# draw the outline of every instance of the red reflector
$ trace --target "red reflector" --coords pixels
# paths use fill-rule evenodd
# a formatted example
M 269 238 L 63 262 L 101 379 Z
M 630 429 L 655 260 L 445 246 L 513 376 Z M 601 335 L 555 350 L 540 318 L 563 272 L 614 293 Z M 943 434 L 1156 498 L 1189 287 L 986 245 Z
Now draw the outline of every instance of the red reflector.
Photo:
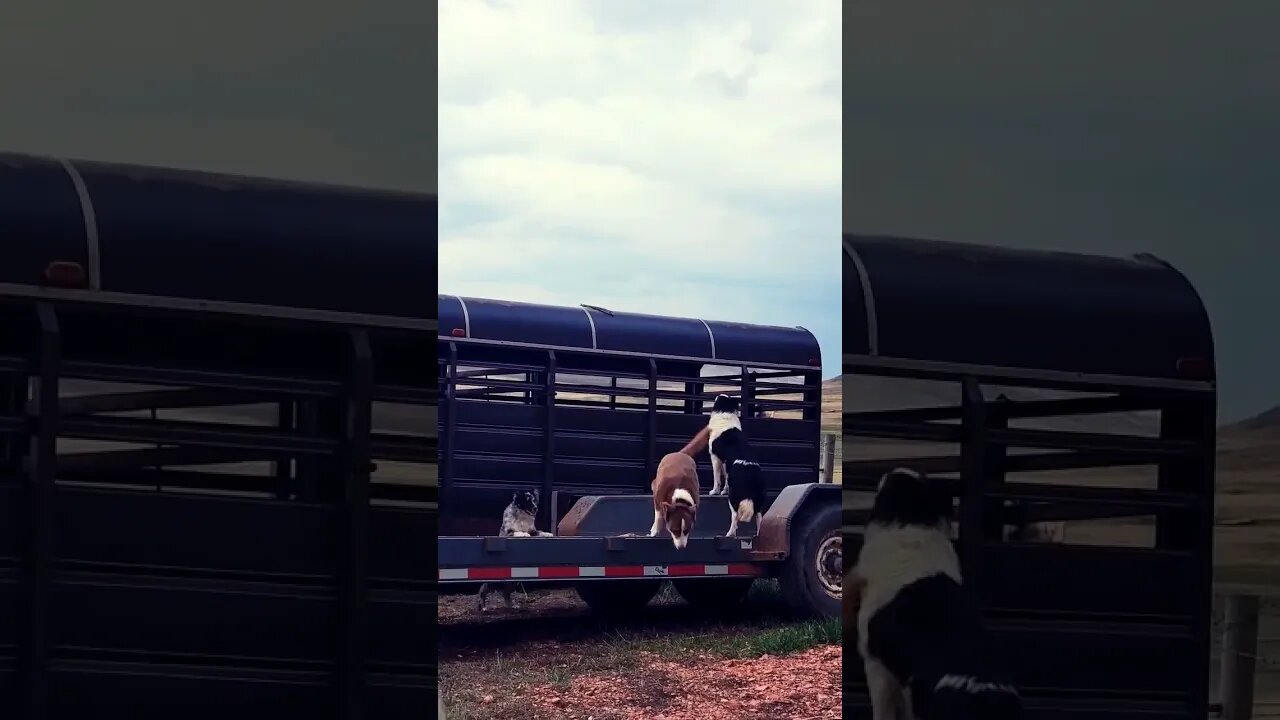
M 815 367 L 821 367 L 821 358 L 809 358 L 809 365 Z
M 1178 360 L 1176 364 L 1178 375 L 1184 379 L 1197 380 L 1208 380 L 1212 379 L 1213 371 L 1212 363 L 1207 359 L 1203 358 L 1183 358 Z
M 452 337 L 465 337 L 466 333 L 465 329 L 461 328 L 454 328 L 451 332 Z
M 47 265 L 44 272 L 45 282 L 53 286 L 73 288 L 86 286 L 87 275 L 83 266 L 79 263 L 67 261 L 55 261 Z

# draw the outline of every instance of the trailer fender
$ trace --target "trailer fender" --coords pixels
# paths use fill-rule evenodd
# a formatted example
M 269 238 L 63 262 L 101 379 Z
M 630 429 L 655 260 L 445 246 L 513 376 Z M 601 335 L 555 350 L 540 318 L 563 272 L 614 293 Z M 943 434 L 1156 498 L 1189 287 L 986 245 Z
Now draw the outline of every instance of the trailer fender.
M 841 500 L 841 485 L 822 483 L 808 483 L 786 486 L 779 494 L 761 520 L 755 547 L 757 553 L 773 554 L 780 558 L 788 556 L 791 551 L 792 528 L 810 513 L 829 504 L 839 507 Z

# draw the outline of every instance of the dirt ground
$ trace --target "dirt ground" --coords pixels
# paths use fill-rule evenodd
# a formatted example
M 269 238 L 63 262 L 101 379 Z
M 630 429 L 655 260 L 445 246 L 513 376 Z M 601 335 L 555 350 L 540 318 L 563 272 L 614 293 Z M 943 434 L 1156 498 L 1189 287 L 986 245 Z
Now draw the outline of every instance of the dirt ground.
M 571 589 L 540 590 L 531 585 L 528 594 L 516 593 L 523 607 L 509 611 L 495 595 L 496 608 L 480 616 L 474 594 L 441 596 L 439 608 L 441 683 L 451 720 L 499 720 L 507 718 L 538 720 L 765 720 L 769 717 L 824 720 L 840 718 L 842 652 L 839 620 L 824 622 L 798 620 L 786 614 L 774 585 L 759 580 L 746 602 L 708 615 L 687 605 L 667 588 L 642 613 L 626 620 L 607 622 L 593 617 Z

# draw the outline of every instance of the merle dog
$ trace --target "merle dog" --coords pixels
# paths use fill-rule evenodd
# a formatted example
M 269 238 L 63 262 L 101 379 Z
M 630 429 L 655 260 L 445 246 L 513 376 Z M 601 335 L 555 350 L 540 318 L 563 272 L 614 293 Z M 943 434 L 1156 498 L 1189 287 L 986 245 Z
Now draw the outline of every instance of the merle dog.
M 535 524 L 538 508 L 538 495 L 531 491 L 516 491 L 513 495 L 512 500 L 504 510 L 499 535 L 503 537 L 530 537 L 553 536 L 549 533 L 537 530 Z M 502 594 L 507 608 L 518 608 L 518 603 L 514 603 L 511 596 L 513 583 L 507 582 L 481 584 L 478 595 L 478 606 L 481 613 L 486 612 L 485 601 L 494 584 Z

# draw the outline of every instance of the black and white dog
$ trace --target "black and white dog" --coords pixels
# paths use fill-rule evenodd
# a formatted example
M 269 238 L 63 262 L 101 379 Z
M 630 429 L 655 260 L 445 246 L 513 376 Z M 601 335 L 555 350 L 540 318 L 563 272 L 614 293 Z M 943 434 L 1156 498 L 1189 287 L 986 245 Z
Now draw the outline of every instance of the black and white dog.
M 715 399 L 708 423 L 710 429 L 709 444 L 713 474 L 713 486 L 708 495 L 727 495 L 731 512 L 731 521 L 727 534 L 730 538 L 736 536 L 738 522 L 751 522 L 763 504 L 763 485 L 760 466 L 742 431 L 738 410 L 740 405 L 738 399 L 720 393 Z
M 985 662 L 985 637 L 976 603 L 963 586 L 959 562 L 951 538 L 952 497 L 944 485 L 910 469 L 900 468 L 887 472 L 880 480 L 856 566 L 858 600 L 857 621 L 859 651 L 863 659 L 875 720 L 1009 720 L 1021 717 L 1021 701 L 1015 689 L 994 674 Z
M 504 510 L 499 535 L 503 537 L 533 537 L 552 536 L 552 533 L 537 530 L 535 524 L 538 508 L 538 495 L 531 491 L 516 491 L 511 501 Z M 497 585 L 504 598 L 505 605 L 509 608 L 517 608 L 519 603 L 513 604 L 512 597 L 512 582 L 481 584 L 478 595 L 478 606 L 481 613 L 486 612 L 485 603 L 487 595 L 492 590 L 491 585 Z

